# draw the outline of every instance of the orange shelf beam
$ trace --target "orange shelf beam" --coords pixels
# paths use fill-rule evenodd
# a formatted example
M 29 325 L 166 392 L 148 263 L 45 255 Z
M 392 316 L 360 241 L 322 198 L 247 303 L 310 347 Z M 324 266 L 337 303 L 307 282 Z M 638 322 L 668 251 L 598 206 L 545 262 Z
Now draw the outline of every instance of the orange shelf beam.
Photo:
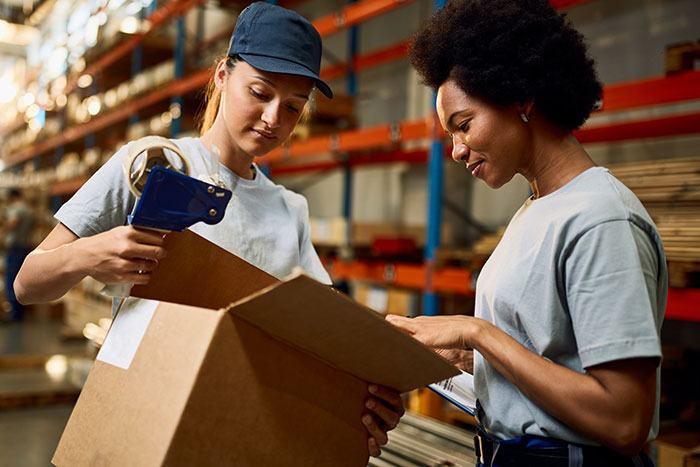
M 617 111 L 677 102 L 700 99 L 700 71 L 687 71 L 675 75 L 650 78 L 642 80 L 609 85 L 604 87 L 602 112 Z
M 346 28 L 363 22 L 399 7 L 407 5 L 413 2 L 413 0 L 363 0 L 347 6 L 339 11 L 314 20 L 313 24 L 321 36 L 327 36 L 340 31 Z
M 367 149 L 394 144 L 405 141 L 429 138 L 432 128 L 432 119 L 421 119 L 412 121 L 406 121 L 395 124 L 384 124 L 372 127 L 338 133 L 331 135 L 311 138 L 305 141 L 274 150 L 260 160 L 264 163 L 271 163 L 293 158 L 305 157 L 324 152 L 343 152 L 363 149 Z
M 425 286 L 428 269 L 425 265 L 404 263 L 397 263 L 333 260 L 327 267 L 334 280 L 354 280 L 365 281 L 389 286 L 402 287 L 423 290 Z M 665 318 L 671 319 L 700 322 L 700 289 L 669 288 Z M 433 271 L 432 285 L 435 292 L 451 293 L 470 296 L 474 295 L 472 288 L 472 278 L 470 270 L 459 268 L 438 268 Z
M 700 112 L 655 118 L 651 119 L 608 124 L 583 128 L 573 133 L 582 144 L 593 143 L 623 141 L 625 140 L 676 136 L 696 133 L 700 133 Z
M 340 152 L 374 148 L 388 145 L 402 141 L 408 141 L 429 138 L 434 127 L 430 118 L 412 121 L 405 121 L 395 125 L 386 124 L 368 128 L 338 133 L 333 135 L 316 137 L 275 150 L 263 158 L 263 162 L 272 163 L 281 162 L 291 158 L 301 158 L 324 152 Z M 700 133 L 700 113 L 689 113 L 691 114 L 676 115 L 651 119 L 586 127 L 574 133 L 581 143 L 590 143 L 638 139 Z M 444 135 L 438 126 L 437 130 Z
M 55 196 L 72 195 L 87 181 L 89 177 L 79 177 L 77 178 L 53 183 L 50 188 L 49 193 L 51 196 Z
M 429 272 L 427 267 L 421 264 L 334 260 L 333 262 L 327 265 L 330 273 L 334 280 L 361 280 L 380 284 L 424 290 L 426 282 L 426 276 Z M 471 274 L 468 270 L 460 268 L 439 268 L 432 271 L 432 288 L 434 292 L 452 293 L 471 296 L 474 292 L 471 288 Z
M 353 61 L 353 69 L 357 72 L 406 57 L 407 55 L 410 42 L 407 40 L 358 57 Z M 325 80 L 333 80 L 345 76 L 349 70 L 347 64 L 340 64 L 335 66 L 329 67 L 321 70 L 321 78 Z

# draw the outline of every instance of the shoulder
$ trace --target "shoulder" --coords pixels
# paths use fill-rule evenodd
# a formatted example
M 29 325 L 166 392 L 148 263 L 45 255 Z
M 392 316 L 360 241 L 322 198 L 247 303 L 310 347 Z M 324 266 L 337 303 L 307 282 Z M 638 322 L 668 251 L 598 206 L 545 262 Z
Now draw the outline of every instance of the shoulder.
M 654 225 L 646 210 L 635 194 L 606 169 L 601 167 L 595 167 L 580 175 L 571 188 L 563 193 L 558 201 L 561 206 L 565 206 L 570 222 L 575 226 L 585 230 L 601 224 L 616 221 L 629 221 L 635 223 Z
M 308 218 L 308 203 L 305 197 L 284 187 L 279 186 L 282 190 L 282 195 L 286 203 L 294 213 L 298 217 L 304 219 Z

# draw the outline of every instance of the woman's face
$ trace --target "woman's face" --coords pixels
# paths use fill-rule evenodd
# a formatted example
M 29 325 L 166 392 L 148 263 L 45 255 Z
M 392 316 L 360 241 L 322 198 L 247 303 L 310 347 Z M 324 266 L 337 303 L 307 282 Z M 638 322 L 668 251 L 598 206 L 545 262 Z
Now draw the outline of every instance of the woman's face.
M 457 162 L 464 162 L 472 175 L 483 180 L 490 188 L 498 188 L 510 181 L 515 174 L 524 170 L 528 164 L 528 157 L 531 140 L 528 125 L 521 120 L 519 106 L 499 107 L 467 94 L 452 80 L 447 80 L 437 91 L 437 112 L 442 126 L 451 135 L 453 144 L 452 158 Z
M 243 151 L 253 157 L 262 156 L 283 143 L 291 133 L 299 119 L 313 86 L 312 79 L 300 76 L 265 72 L 257 69 L 242 61 L 238 61 L 231 72 L 225 73 L 225 66 L 223 60 L 219 65 L 216 73 L 222 92 L 220 112 L 231 140 Z

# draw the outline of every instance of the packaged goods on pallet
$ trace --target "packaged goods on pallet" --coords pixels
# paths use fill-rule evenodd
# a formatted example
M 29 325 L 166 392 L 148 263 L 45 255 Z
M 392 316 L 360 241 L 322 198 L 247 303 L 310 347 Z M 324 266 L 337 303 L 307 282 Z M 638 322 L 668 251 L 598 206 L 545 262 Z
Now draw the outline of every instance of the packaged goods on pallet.
M 353 298 L 358 302 L 382 314 L 394 314 L 404 316 L 417 316 L 419 308 L 419 296 L 417 292 L 392 287 L 388 288 L 360 282 L 353 285 Z

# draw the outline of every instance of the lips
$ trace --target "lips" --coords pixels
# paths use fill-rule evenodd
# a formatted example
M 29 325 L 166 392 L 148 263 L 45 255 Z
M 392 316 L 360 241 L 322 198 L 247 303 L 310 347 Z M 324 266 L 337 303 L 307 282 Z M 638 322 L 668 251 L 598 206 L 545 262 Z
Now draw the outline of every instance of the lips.
M 276 139 L 276 136 L 272 133 L 262 130 L 254 128 L 252 128 L 252 131 L 258 134 L 266 139 L 272 140 Z
M 482 159 L 483 160 L 478 160 L 474 162 L 470 163 L 467 164 L 467 169 L 471 172 L 474 177 L 478 177 L 479 170 L 484 160 Z

